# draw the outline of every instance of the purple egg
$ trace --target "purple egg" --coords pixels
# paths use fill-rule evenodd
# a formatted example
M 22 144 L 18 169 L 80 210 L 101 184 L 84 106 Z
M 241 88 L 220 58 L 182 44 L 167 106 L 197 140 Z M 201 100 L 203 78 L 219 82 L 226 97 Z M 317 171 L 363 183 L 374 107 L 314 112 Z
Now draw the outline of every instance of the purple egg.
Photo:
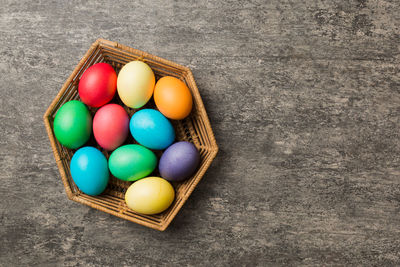
M 169 181 L 181 181 L 186 179 L 190 177 L 196 170 L 200 161 L 200 155 L 197 149 L 191 142 L 182 141 L 173 144 L 165 150 L 159 161 L 159 169 L 161 176 L 165 179 Z

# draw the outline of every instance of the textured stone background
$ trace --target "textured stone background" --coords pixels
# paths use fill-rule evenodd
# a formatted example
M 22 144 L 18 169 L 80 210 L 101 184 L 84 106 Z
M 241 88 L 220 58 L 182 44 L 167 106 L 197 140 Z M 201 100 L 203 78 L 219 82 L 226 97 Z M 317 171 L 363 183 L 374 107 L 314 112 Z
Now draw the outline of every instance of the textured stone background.
M 0 85 L 1 91 L 0 126 L 0 266 L 76 266 L 189 265 L 193 266 L 336 265 L 400 265 L 400 74 L 400 5 L 398 0 L 320 1 L 160 1 L 10 1 L 0 0 Z M 45 110 L 92 42 L 99 37 L 116 41 L 192 67 L 221 150 L 206 175 L 167 231 L 162 233 L 123 220 L 68 200 L 64 191 L 42 120 Z

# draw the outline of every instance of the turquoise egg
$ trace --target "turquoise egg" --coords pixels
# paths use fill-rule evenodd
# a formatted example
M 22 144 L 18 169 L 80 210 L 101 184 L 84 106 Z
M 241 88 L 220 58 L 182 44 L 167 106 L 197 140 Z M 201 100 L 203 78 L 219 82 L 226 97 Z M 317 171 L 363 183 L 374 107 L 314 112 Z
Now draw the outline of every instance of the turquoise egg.
M 71 175 L 77 187 L 84 193 L 92 196 L 101 194 L 106 188 L 109 180 L 109 173 L 107 161 L 106 157 L 97 149 L 93 147 L 83 147 L 76 151 L 71 160 L 70 165 Z
M 175 138 L 175 132 L 173 127 L 169 120 L 163 115 L 159 111 L 152 109 L 142 109 L 135 113 L 132 117 L 130 121 L 130 130 L 133 137 L 138 143 L 148 148 L 152 149 L 161 150 L 166 148 L 172 144 Z

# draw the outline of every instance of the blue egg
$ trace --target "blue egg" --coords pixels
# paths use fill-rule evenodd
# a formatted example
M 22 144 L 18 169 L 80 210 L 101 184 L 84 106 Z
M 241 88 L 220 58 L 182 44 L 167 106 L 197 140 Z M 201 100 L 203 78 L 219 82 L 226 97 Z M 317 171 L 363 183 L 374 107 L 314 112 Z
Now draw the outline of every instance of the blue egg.
M 83 147 L 76 151 L 71 160 L 70 165 L 71 175 L 75 183 L 80 190 L 84 193 L 92 196 L 101 194 L 107 186 L 109 178 L 109 173 L 107 161 L 106 157 L 97 149 L 93 147 Z
M 172 144 L 175 138 L 175 134 L 174 129 L 172 125 L 168 119 L 158 111 L 153 109 L 142 109 L 135 113 L 132 117 L 130 121 L 130 130 L 133 137 L 138 143 L 142 145 L 151 149 L 161 150 L 166 148 Z

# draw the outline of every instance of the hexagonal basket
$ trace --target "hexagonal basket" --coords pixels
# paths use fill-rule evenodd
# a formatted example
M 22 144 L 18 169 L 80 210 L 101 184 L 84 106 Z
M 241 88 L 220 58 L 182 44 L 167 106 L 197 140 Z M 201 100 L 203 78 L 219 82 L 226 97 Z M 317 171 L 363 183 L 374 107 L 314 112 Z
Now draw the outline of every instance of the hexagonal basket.
M 64 84 L 60 91 L 47 110 L 44 116 L 45 125 L 66 192 L 69 199 L 89 206 L 124 219 L 161 231 L 166 229 L 188 198 L 207 170 L 219 150 L 211 128 L 209 120 L 197 87 L 190 69 L 175 63 L 141 51 L 108 40 L 98 39 L 92 45 Z M 140 60 L 146 62 L 153 70 L 157 79 L 167 75 L 177 77 L 187 84 L 193 96 L 193 108 L 191 114 L 185 119 L 178 121 L 172 121 L 176 132 L 176 141 L 186 140 L 192 142 L 199 150 L 201 157 L 200 165 L 196 173 L 182 183 L 173 183 L 176 194 L 175 200 L 167 210 L 159 214 L 153 215 L 138 214 L 127 207 L 124 200 L 124 195 L 131 182 L 122 181 L 112 176 L 105 191 L 100 196 L 89 196 L 80 191 L 76 186 L 71 176 L 69 164 L 75 150 L 69 149 L 61 145 L 55 137 L 53 129 L 53 123 L 55 115 L 60 107 L 69 100 L 79 99 L 78 88 L 79 79 L 86 69 L 99 62 L 105 62 L 111 64 L 118 73 L 122 66 L 133 60 Z M 87 144 L 98 147 L 108 159 L 110 152 L 103 149 L 97 145 L 92 135 Z M 155 108 L 154 103 L 151 99 L 143 108 Z M 129 115 L 133 115 L 136 110 L 124 106 Z M 117 94 L 111 102 L 122 104 Z M 125 143 L 135 143 L 134 138 L 130 137 Z M 90 108 L 92 116 L 97 109 Z M 159 158 L 161 151 L 154 151 Z M 156 171 L 151 175 L 158 176 Z

